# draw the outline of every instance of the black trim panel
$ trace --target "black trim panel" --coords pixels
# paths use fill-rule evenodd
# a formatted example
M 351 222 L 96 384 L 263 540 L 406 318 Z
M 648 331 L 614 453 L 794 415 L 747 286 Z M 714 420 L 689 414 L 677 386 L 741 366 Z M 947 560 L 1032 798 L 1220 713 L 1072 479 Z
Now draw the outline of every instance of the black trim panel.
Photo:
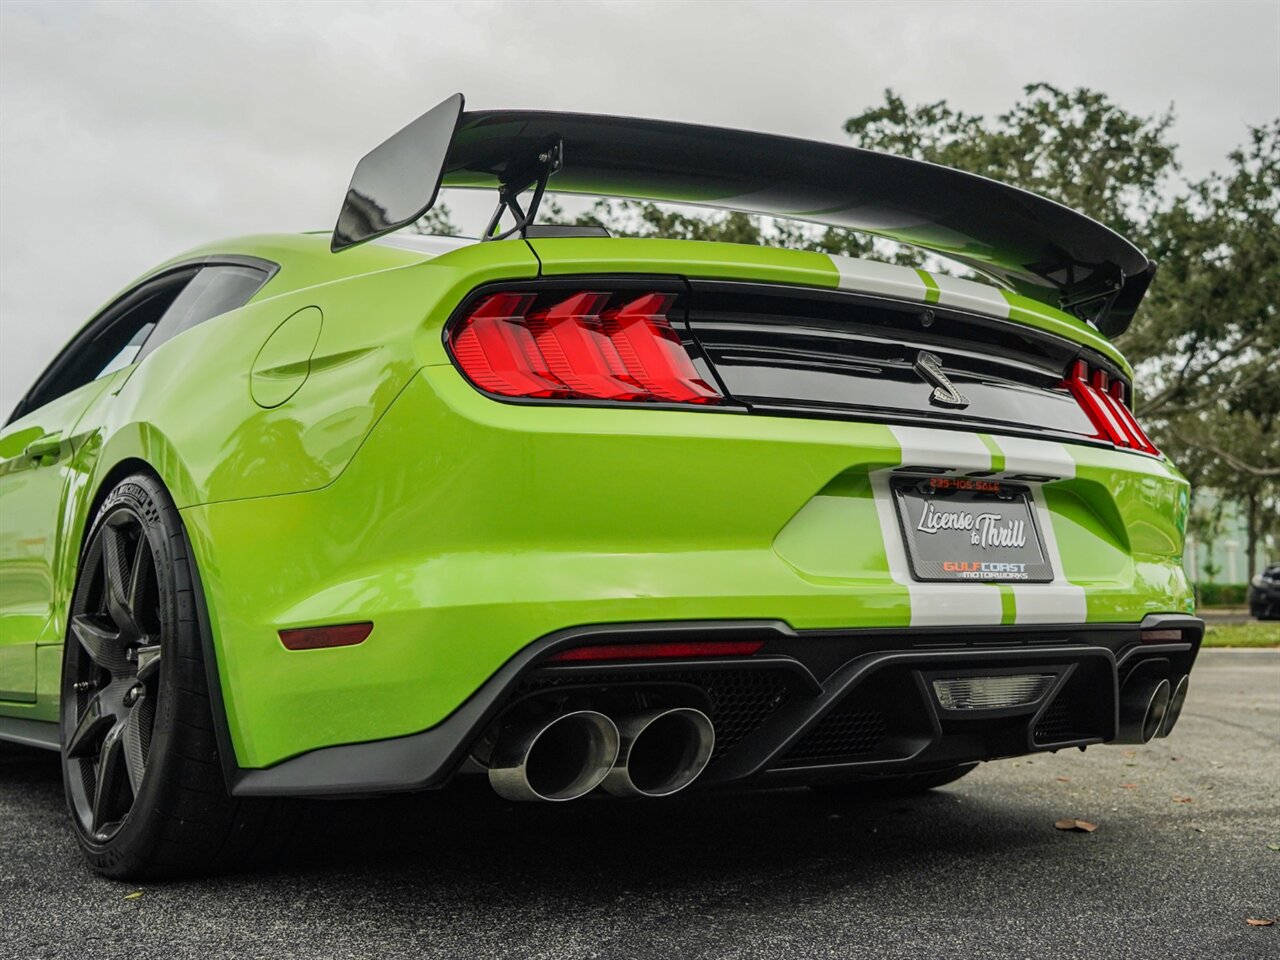
M 967 671 L 981 664 L 991 664 L 995 673 L 1011 663 L 1030 670 L 1038 665 L 1075 664 L 1091 659 L 1103 659 L 1114 675 L 1115 657 L 1106 647 L 1078 645 L 1029 649 L 996 649 L 895 652 L 868 655 L 853 661 L 829 680 L 817 704 L 802 704 L 804 710 L 792 710 L 792 715 L 772 718 L 767 738 L 757 733 L 751 751 L 737 753 L 707 775 L 707 784 L 746 778 L 766 771 L 781 759 L 858 685 L 868 680 L 874 673 L 896 667 L 916 668 L 930 672 L 946 669 L 948 664 L 957 664 Z M 926 695 L 921 698 L 929 708 L 932 734 L 921 738 L 909 754 L 871 761 L 879 770 L 912 764 L 941 734 L 939 719 L 931 697 Z M 823 769 L 835 767 L 854 769 L 870 764 L 854 762 L 842 764 L 821 763 Z M 1091 742 L 1101 742 L 1101 738 L 1091 738 Z M 1064 746 L 1084 745 L 1073 742 Z M 1115 722 L 1110 729 L 1114 737 Z
M 0 717 L 0 740 L 52 751 L 61 751 L 60 735 L 60 725 L 56 722 L 40 721 L 23 718 Z
M 195 551 L 184 521 L 182 530 L 195 601 L 196 616 L 200 631 L 206 681 L 218 754 L 225 784 L 230 793 L 240 775 L 240 769 L 237 763 L 228 722 L 222 686 L 213 639 L 207 603 Z

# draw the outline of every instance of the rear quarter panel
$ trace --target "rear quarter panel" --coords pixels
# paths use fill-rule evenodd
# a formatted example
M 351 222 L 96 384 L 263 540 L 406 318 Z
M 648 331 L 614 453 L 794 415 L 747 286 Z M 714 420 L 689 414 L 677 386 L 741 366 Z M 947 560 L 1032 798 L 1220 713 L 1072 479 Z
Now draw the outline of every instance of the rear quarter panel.
M 223 251 L 283 260 L 282 268 L 248 305 L 208 320 L 171 339 L 136 364 L 109 377 L 82 416 L 57 519 L 60 531 L 55 567 L 56 615 L 41 635 L 52 652 L 39 658 L 40 716 L 56 719 L 57 651 L 65 634 L 65 608 L 73 590 L 81 547 L 96 503 L 118 477 L 144 464 L 157 473 L 181 510 L 201 503 L 268 497 L 325 487 L 341 473 L 372 428 L 427 357 L 436 359 L 421 328 L 448 311 L 474 284 L 491 279 L 534 276 L 538 263 L 523 241 L 468 246 L 427 261 L 415 254 L 356 251 L 317 262 L 314 238 L 284 238 L 276 243 L 217 245 L 183 254 L 174 263 Z M 269 410 L 257 405 L 250 391 L 250 374 L 256 356 L 271 333 L 292 314 L 311 305 L 325 316 L 302 387 L 287 401 Z M 202 573 L 216 577 L 226 572 L 212 551 L 199 555 Z M 348 277 L 343 272 L 368 268 L 376 272 Z
M 165 343 L 142 361 L 104 409 L 104 444 L 97 469 L 100 475 L 125 458 L 143 459 L 161 474 L 180 508 L 206 502 L 270 496 L 316 489 L 332 482 L 430 351 L 421 329 L 445 313 L 475 284 L 498 278 L 535 276 L 537 263 L 522 241 L 469 246 L 429 261 L 297 289 L 259 299 L 238 310 L 210 320 Z M 265 341 L 285 320 L 306 307 L 317 307 L 324 317 L 303 385 L 288 401 L 268 409 L 256 404 L 251 393 L 250 372 Z M 287 266 L 277 277 L 287 285 Z

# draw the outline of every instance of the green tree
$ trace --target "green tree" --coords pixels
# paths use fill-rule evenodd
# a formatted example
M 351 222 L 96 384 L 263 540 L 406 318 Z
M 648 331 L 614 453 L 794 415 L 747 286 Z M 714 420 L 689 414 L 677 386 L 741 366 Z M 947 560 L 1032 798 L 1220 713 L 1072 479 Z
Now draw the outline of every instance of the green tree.
M 1246 146 L 1231 153 L 1227 171 L 1192 185 L 1187 194 L 1154 219 L 1152 250 L 1163 266 L 1151 293 L 1146 323 L 1125 344 L 1151 385 L 1138 413 L 1150 422 L 1166 450 L 1180 464 L 1210 464 L 1205 482 L 1240 504 L 1247 523 L 1247 575 L 1254 575 L 1258 542 L 1274 530 L 1280 509 L 1280 315 L 1280 123 L 1252 129 Z
M 460 236 L 463 231 L 453 222 L 451 211 L 447 204 L 440 203 L 412 224 L 411 228 L 416 234 L 436 236 Z
M 1141 236 L 1178 168 L 1170 132 L 1174 117 L 1172 109 L 1148 118 L 1127 112 L 1102 93 L 1084 88 L 1066 92 L 1043 82 L 1024 86 L 1024 98 L 994 119 L 955 110 L 944 100 L 911 108 L 893 90 L 885 90 L 885 102 L 847 120 L 843 128 L 856 145 L 958 168 L 1012 184 L 1056 200 L 1101 221 L 1126 236 Z
M 687 214 L 652 202 L 602 199 L 595 202 L 586 215 L 576 218 L 566 218 L 562 207 L 554 203 L 547 206 L 547 215 L 539 218 L 550 223 L 578 222 L 604 226 L 615 236 L 650 237 L 726 242 L 818 251 L 835 255 L 864 256 L 871 250 L 870 240 L 847 230 L 753 216 L 738 212 L 709 212 L 705 214 Z
M 1228 171 L 1194 184 L 1166 210 L 1153 217 L 1150 249 L 1162 267 L 1148 299 L 1147 321 L 1124 341 L 1132 359 L 1152 370 L 1154 387 L 1138 412 L 1163 416 L 1172 422 L 1190 415 L 1214 411 L 1254 416 L 1263 435 L 1271 433 L 1280 411 L 1280 318 L 1276 314 L 1280 292 L 1280 120 L 1251 130 L 1248 145 L 1230 154 Z M 1249 472 L 1280 476 L 1280 464 L 1254 464 L 1242 468 Z
M 1197 569 L 1192 571 L 1191 575 L 1199 603 L 1200 578 L 1201 571 L 1211 582 L 1215 582 L 1222 569 L 1213 559 L 1213 547 L 1224 532 L 1223 511 L 1224 501 L 1216 500 L 1209 504 L 1195 504 L 1188 514 L 1187 534 L 1195 539 L 1197 546 Z

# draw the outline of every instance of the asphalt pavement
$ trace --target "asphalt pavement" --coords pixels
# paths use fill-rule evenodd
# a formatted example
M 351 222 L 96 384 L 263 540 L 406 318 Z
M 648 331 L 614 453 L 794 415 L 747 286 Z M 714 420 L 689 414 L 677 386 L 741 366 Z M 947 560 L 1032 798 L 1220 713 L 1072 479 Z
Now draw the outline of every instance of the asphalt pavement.
M 1280 650 L 1209 650 L 1201 654 L 1182 721 L 1172 737 L 1142 748 L 1107 747 L 986 764 L 960 782 L 915 799 L 858 803 L 800 789 L 686 795 L 663 801 L 514 805 L 473 788 L 446 794 L 308 805 L 286 858 L 263 870 L 200 881 L 137 885 L 100 879 L 85 867 L 69 830 L 55 755 L 0 744 L 0 957 L 86 960 L 237 957 L 804 958 L 1280 958 L 1280 925 L 1248 926 L 1246 918 L 1280 918 Z M 1093 833 L 1054 829 L 1066 817 L 1098 825 Z

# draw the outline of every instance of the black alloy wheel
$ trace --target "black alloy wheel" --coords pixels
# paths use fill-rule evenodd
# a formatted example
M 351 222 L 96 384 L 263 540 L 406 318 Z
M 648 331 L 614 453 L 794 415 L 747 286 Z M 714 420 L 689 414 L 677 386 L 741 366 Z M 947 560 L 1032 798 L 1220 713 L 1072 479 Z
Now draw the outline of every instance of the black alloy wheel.
M 173 628 L 163 622 L 158 569 L 142 518 L 129 503 L 122 503 L 104 517 L 87 549 L 69 617 L 69 641 L 76 646 L 67 654 L 63 688 L 69 702 L 69 729 L 64 745 L 71 805 L 85 833 L 102 844 L 117 833 L 139 796 L 147 769 L 160 693 L 160 680 L 165 633 Z
M 288 801 L 234 798 L 230 795 L 218 742 L 210 683 L 217 671 L 205 667 L 208 654 L 199 579 L 181 517 L 163 484 L 148 472 L 121 479 L 106 495 L 85 538 L 76 585 L 68 610 L 60 704 L 64 788 L 78 842 L 93 868 L 111 877 L 134 879 L 200 875 L 272 858 L 288 843 L 298 812 Z

